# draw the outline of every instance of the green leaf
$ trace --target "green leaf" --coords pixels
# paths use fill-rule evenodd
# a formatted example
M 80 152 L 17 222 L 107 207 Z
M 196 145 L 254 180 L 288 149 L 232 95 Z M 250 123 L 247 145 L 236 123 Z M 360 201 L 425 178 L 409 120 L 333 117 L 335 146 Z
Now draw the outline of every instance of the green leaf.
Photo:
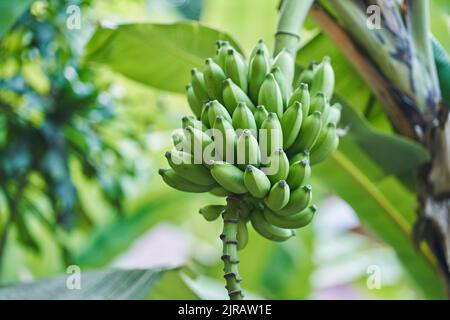
M 159 269 L 123 270 L 116 269 L 84 272 L 80 273 L 80 290 L 74 286 L 70 289 L 76 282 L 71 282 L 75 274 L 62 275 L 40 280 L 30 283 L 26 283 L 0 289 L 0 300 L 31 300 L 35 299 L 44 300 L 127 300 L 144 299 L 159 281 L 161 276 L 170 269 L 158 268 Z
M 0 40 L 8 30 L 12 27 L 16 20 L 20 17 L 30 4 L 33 0 L 17 0 L 13 1 L 0 1 Z
M 207 24 L 228 32 L 230 34 L 237 35 L 242 45 L 246 52 L 250 52 L 256 44 L 258 39 L 263 39 L 270 48 L 273 42 L 273 34 L 275 29 L 277 18 L 277 12 L 278 0 L 248 0 L 244 1 L 240 0 L 207 0 L 202 11 L 201 20 Z
M 349 137 L 343 139 L 340 149 L 336 151 L 331 159 L 315 167 L 314 174 L 331 188 L 339 196 L 352 206 L 364 226 L 368 227 L 382 240 L 392 247 L 408 273 L 427 298 L 444 299 L 444 290 L 434 265 L 435 261 L 429 250 L 423 247 L 421 251 L 416 249 L 412 241 L 412 226 L 415 219 L 415 197 L 392 176 L 379 180 L 372 179 L 373 170 L 369 170 L 367 164 L 361 167 L 361 162 L 352 158 L 353 151 L 360 147 Z M 376 164 L 371 163 L 371 168 L 377 168 Z M 365 162 L 370 160 L 366 158 Z
M 216 46 L 215 42 L 220 39 L 229 41 L 237 50 L 241 51 L 240 47 L 232 37 L 222 32 L 192 21 L 169 24 L 160 24 L 146 23 L 117 25 L 111 28 L 103 26 L 98 28 L 87 45 L 85 59 L 89 61 L 104 64 L 114 70 L 134 80 L 155 88 L 173 92 L 185 93 L 185 87 L 190 81 L 190 70 L 195 67 L 203 70 L 205 58 L 215 55 Z

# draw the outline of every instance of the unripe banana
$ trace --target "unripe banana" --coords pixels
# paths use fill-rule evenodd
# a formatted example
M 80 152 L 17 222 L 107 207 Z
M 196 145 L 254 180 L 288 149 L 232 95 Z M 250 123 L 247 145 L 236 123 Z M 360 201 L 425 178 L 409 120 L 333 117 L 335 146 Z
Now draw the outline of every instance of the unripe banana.
M 297 154 L 296 153 L 293 157 L 292 155 L 289 160 L 290 164 L 292 164 L 299 161 L 306 160 L 309 162 L 309 158 L 310 152 L 309 150 L 305 150 L 301 152 Z
M 185 149 L 186 145 L 186 139 L 184 135 L 182 133 L 178 132 L 174 132 L 172 135 L 172 138 L 173 144 L 176 150 L 181 151 L 182 151 Z
M 287 205 L 290 197 L 290 189 L 288 185 L 285 180 L 281 180 L 274 184 L 264 201 L 268 208 L 272 210 L 276 211 L 280 210 Z
M 324 94 L 324 93 L 320 92 L 316 94 L 311 103 L 311 107 L 310 109 L 311 113 L 315 112 L 316 111 L 320 111 L 322 115 L 322 121 L 323 125 L 326 125 L 326 121 L 327 121 L 329 116 L 330 108 L 328 100 Z
M 264 217 L 263 212 L 259 211 L 260 210 L 256 210 L 251 213 L 250 217 L 252 225 L 256 232 L 257 232 L 262 236 L 270 240 L 276 241 L 280 242 L 285 241 L 295 235 L 295 231 L 276 227 L 273 225 L 268 223 Z
M 283 148 L 283 137 L 281 125 L 276 114 L 274 113 L 269 113 L 267 119 L 263 122 L 259 131 L 259 140 L 260 148 L 262 155 L 265 160 L 276 150 Z
M 296 154 L 301 152 L 305 150 L 310 150 L 314 145 L 320 133 L 322 125 L 322 119 L 320 111 L 316 111 L 310 115 L 304 120 L 298 136 L 294 143 L 289 150 L 289 154 Z
M 309 162 L 307 158 L 295 162 L 290 165 L 289 170 L 289 174 L 287 180 L 287 182 L 292 190 L 296 189 L 304 183 L 311 175 L 311 168 L 309 164 Z
M 224 118 L 226 120 L 231 124 L 232 123 L 232 119 L 226 108 L 216 100 L 214 100 L 208 103 L 210 106 L 208 112 L 208 116 L 209 122 L 212 126 L 213 125 L 217 117 L 220 116 Z
M 287 83 L 289 87 L 291 87 L 293 82 L 295 68 L 294 59 L 290 53 L 285 49 L 284 49 L 275 57 L 272 68 L 273 67 L 274 68 L 278 67 L 281 71 L 285 77 Z
M 197 98 L 195 94 L 191 84 L 190 84 L 186 86 L 186 92 L 188 103 L 190 107 L 191 110 L 196 117 L 200 117 L 202 109 L 202 104 Z
M 229 194 L 229 192 L 223 188 L 219 186 L 218 186 L 216 187 L 215 187 L 209 191 L 212 195 L 214 195 L 218 197 L 227 197 Z
M 248 129 L 245 129 L 242 133 L 237 140 L 236 154 L 237 162 L 240 168 L 245 168 L 249 165 L 254 165 L 259 167 L 261 159 L 261 156 L 259 147 L 258 142 Z
M 264 198 L 270 190 L 271 186 L 270 180 L 267 177 L 264 172 L 257 168 L 250 165 L 246 167 L 244 174 L 244 183 L 246 187 L 250 194 L 256 198 Z
M 194 156 L 195 163 L 201 163 L 203 160 L 203 151 L 213 142 L 209 136 L 202 131 L 198 129 L 189 126 L 184 129 L 187 143 L 187 152 Z
M 269 69 L 268 55 L 265 54 L 263 49 L 259 48 L 261 49 L 256 50 L 255 56 L 250 60 L 249 73 L 249 95 L 252 100 L 256 103 L 258 100 L 259 91 L 262 84 Z
M 273 74 L 269 73 L 266 76 L 260 88 L 258 99 L 258 104 L 264 105 L 268 112 L 272 112 L 278 115 L 279 118 L 281 118 L 283 111 L 283 101 L 280 88 L 277 83 Z
M 300 131 L 303 119 L 302 106 L 300 102 L 296 101 L 295 100 L 294 104 L 289 107 L 283 115 L 280 122 L 282 128 L 283 136 L 283 144 L 284 148 L 288 149 L 294 142 L 298 135 Z
M 249 129 L 252 134 L 256 137 L 257 137 L 257 127 L 255 119 L 253 114 L 250 110 L 245 104 L 245 103 L 240 102 L 234 111 L 232 117 L 232 122 L 233 126 L 236 130 L 241 131 L 245 129 Z
M 211 128 L 213 124 L 214 123 L 210 124 L 209 119 L 209 113 L 210 103 L 208 102 L 204 104 L 201 114 L 200 119 L 203 124 L 206 128 Z
M 218 46 L 217 53 L 215 59 L 216 63 L 223 69 L 221 70 L 225 70 L 225 62 L 227 55 L 228 50 L 232 48 L 232 46 L 227 42 L 229 41 L 221 41 L 221 43 L 219 43 L 219 48 Z
M 197 120 L 194 116 L 183 116 L 182 119 L 182 128 L 185 129 L 186 127 L 191 126 L 197 129 L 201 130 L 205 130 L 206 128 L 201 121 Z
M 269 113 L 268 112 L 264 106 L 260 105 L 258 105 L 254 114 L 255 121 L 258 128 L 261 128 L 262 124 L 267 118 Z
M 171 167 L 178 175 L 187 180 L 200 185 L 207 185 L 205 186 L 213 185 L 215 182 L 211 175 L 209 170 L 201 164 L 194 164 L 194 160 L 192 156 L 188 153 L 181 151 L 172 151 L 165 154 L 169 164 Z
M 191 71 L 192 80 L 191 81 L 192 87 L 196 97 L 198 101 L 202 104 L 208 100 L 208 96 L 204 79 L 204 75 L 195 68 L 194 67 Z
M 257 44 L 252 51 L 250 55 L 249 61 L 251 61 L 256 55 L 258 50 L 262 51 L 267 60 L 268 65 L 270 62 L 270 55 L 269 50 L 265 43 L 261 38 L 260 40 L 258 40 Z
M 242 56 L 233 49 L 229 49 L 225 61 L 225 72 L 228 78 L 229 78 L 245 92 L 247 92 L 248 88 L 248 83 L 247 76 L 248 72 L 246 63 Z
M 238 243 L 237 244 L 237 249 L 240 250 L 244 249 L 247 245 L 248 241 L 248 231 L 246 221 L 242 220 L 244 219 L 239 219 L 239 221 L 237 225 L 237 233 L 236 238 Z
M 217 219 L 222 213 L 225 209 L 226 207 L 223 205 L 209 205 L 200 209 L 199 212 L 207 221 L 213 221 Z
M 302 105 L 302 113 L 305 118 L 309 113 L 310 107 L 310 96 L 308 88 L 308 85 L 304 83 L 301 83 L 299 87 L 294 91 L 288 103 L 288 107 L 295 103 L 296 101 L 301 103 Z
M 282 209 L 276 212 L 279 216 L 289 216 L 295 214 L 304 210 L 310 203 L 312 196 L 312 189 L 311 185 L 307 185 L 296 189 L 291 192 L 289 201 L 287 205 Z
M 317 70 L 317 63 L 316 61 L 312 61 L 308 67 L 308 68 L 301 72 L 297 80 L 297 86 L 303 83 L 308 84 L 306 85 L 311 86 L 315 73 Z
M 213 132 L 213 136 L 215 145 L 215 150 L 219 152 L 222 157 L 222 161 L 227 161 L 234 164 L 237 137 L 236 133 L 230 122 L 222 116 L 218 116 L 215 121 L 213 128 L 216 130 Z
M 248 192 L 244 184 L 244 173 L 234 165 L 225 162 L 215 161 L 210 162 L 211 168 L 211 173 L 213 177 L 223 188 L 232 193 L 239 194 L 243 194 Z
M 319 92 L 323 92 L 328 99 L 332 99 L 331 98 L 333 94 L 335 78 L 334 72 L 331 66 L 329 57 L 324 57 L 321 63 L 317 68 L 316 72 L 314 74 L 313 80 L 311 86 L 311 96 L 315 96 Z
M 328 118 L 326 122 L 326 124 L 333 123 L 338 124 L 340 120 L 341 116 L 342 105 L 338 103 L 334 103 L 330 108 L 329 115 L 328 113 Z
M 217 185 L 215 184 L 208 186 L 199 185 L 185 179 L 180 176 L 172 169 L 160 169 L 158 172 L 162 177 L 166 184 L 175 189 L 186 192 L 197 193 L 201 193 L 209 191 Z
M 232 82 L 231 78 L 224 81 L 223 97 L 224 103 L 229 113 L 232 115 L 239 102 L 245 103 L 248 108 L 254 113 L 255 107 L 251 100 L 241 88 Z
M 296 214 L 289 216 L 283 217 L 278 215 L 270 210 L 266 208 L 264 211 L 264 216 L 267 222 L 275 226 L 280 228 L 291 229 L 297 229 L 305 226 L 309 224 L 312 220 L 317 210 L 316 205 L 312 205 L 304 210 Z
M 292 93 L 292 86 L 288 84 L 288 83 L 285 77 L 280 68 L 276 67 L 271 69 L 271 72 L 274 76 L 276 81 L 279 86 L 282 98 L 283 104 L 283 108 L 286 109 L 288 105 L 288 100 Z
M 312 165 L 316 164 L 330 157 L 333 152 L 337 149 L 339 143 L 339 139 L 336 133 L 336 127 L 334 123 L 329 123 L 325 129 L 321 133 L 316 144 L 311 150 L 310 161 Z
M 227 78 L 221 67 L 217 64 L 210 58 L 208 58 L 205 63 L 204 76 L 205 86 L 209 97 L 222 101 L 223 81 Z
M 284 180 L 288 177 L 289 169 L 289 162 L 288 158 L 282 148 L 279 148 L 273 152 L 269 158 L 268 165 L 267 167 L 263 168 L 263 170 L 268 177 L 272 184 L 274 184 L 280 180 Z

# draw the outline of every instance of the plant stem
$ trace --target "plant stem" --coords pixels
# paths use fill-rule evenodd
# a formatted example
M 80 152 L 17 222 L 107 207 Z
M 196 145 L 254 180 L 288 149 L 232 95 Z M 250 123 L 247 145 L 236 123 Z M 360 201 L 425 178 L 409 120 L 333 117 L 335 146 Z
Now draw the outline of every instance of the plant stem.
M 298 47 L 300 37 L 299 32 L 303 25 L 310 8 L 315 0 L 282 0 L 277 28 L 275 36 L 274 55 L 275 56 L 284 48 L 286 49 L 295 57 Z
M 224 277 L 226 281 L 226 287 L 230 300 L 243 300 L 243 294 L 240 285 L 240 281 L 241 281 L 238 270 L 238 266 L 239 260 L 237 254 L 237 225 L 239 221 L 240 204 L 240 200 L 235 198 L 229 197 L 227 200 L 227 206 L 222 215 L 224 223 L 223 226 L 223 231 L 220 237 L 223 242 L 223 252 L 222 259 L 224 262 Z

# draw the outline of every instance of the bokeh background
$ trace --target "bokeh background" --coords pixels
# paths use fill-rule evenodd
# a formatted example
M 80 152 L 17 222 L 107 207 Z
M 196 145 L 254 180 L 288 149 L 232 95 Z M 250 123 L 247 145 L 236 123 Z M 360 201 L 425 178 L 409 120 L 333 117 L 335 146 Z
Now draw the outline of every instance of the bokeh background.
M 248 54 L 258 39 L 264 39 L 271 49 L 277 14 L 278 0 L 120 0 L 69 2 L 81 8 L 81 28 L 70 30 L 66 25 L 68 2 L 43 1 L 18 1 L 16 18 L 3 33 L 0 44 L 0 252 L 0 280 L 3 285 L 64 273 L 68 265 L 79 265 L 82 271 L 115 267 L 178 269 L 164 274 L 148 296 L 152 299 L 224 298 L 220 240 L 221 222 L 205 222 L 197 210 L 207 204 L 218 204 L 225 201 L 211 195 L 181 193 L 166 186 L 157 173 L 158 168 L 165 167 L 164 152 L 170 149 L 170 133 L 180 125 L 182 116 L 191 113 L 183 94 L 162 91 L 132 80 L 101 64 L 92 63 L 84 58 L 86 44 L 100 22 L 110 24 L 137 22 L 173 22 L 183 20 L 197 20 L 234 36 Z M 242 284 L 248 297 L 282 299 L 418 299 L 442 294 L 420 286 L 397 255 L 395 250 L 363 223 L 347 202 L 335 195 L 324 178 L 315 180 L 314 201 L 320 208 L 313 224 L 298 231 L 297 236 L 285 243 L 274 243 L 262 238 L 252 230 L 248 247 L 240 253 Z M 325 55 L 331 56 L 339 87 L 374 131 L 391 134 L 392 130 L 382 110 L 363 82 L 333 44 L 308 20 L 302 33 L 302 45 L 310 45 L 299 57 L 304 67 L 313 59 L 320 61 Z M 450 50 L 450 12 L 447 1 L 432 1 L 432 29 L 446 49 Z M 393 189 L 410 210 L 415 207 L 413 195 L 393 188 L 396 182 L 383 175 L 385 189 Z M 9 10 L 0 10 L 0 22 L 12 18 Z M 367 156 L 354 152 L 357 162 L 365 163 Z M 372 163 L 368 163 L 365 170 L 372 170 Z

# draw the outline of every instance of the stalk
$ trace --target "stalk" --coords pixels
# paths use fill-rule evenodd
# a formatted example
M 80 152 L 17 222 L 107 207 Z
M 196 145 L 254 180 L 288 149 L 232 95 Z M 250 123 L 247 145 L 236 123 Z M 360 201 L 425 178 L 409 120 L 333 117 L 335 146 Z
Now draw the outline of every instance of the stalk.
M 222 215 L 224 224 L 223 225 L 223 231 L 220 237 L 223 243 L 223 252 L 222 259 L 224 263 L 224 277 L 226 281 L 226 287 L 230 300 L 242 300 L 244 296 L 241 289 L 240 284 L 241 279 L 239 275 L 238 268 L 239 260 L 237 254 L 237 225 L 239 221 L 240 205 L 240 199 L 229 197 L 227 200 L 227 206 Z
M 277 28 L 275 36 L 274 55 L 275 56 L 284 48 L 286 49 L 295 57 L 297 51 L 300 38 L 299 33 L 303 25 L 307 15 L 314 1 L 315 0 L 282 0 Z

